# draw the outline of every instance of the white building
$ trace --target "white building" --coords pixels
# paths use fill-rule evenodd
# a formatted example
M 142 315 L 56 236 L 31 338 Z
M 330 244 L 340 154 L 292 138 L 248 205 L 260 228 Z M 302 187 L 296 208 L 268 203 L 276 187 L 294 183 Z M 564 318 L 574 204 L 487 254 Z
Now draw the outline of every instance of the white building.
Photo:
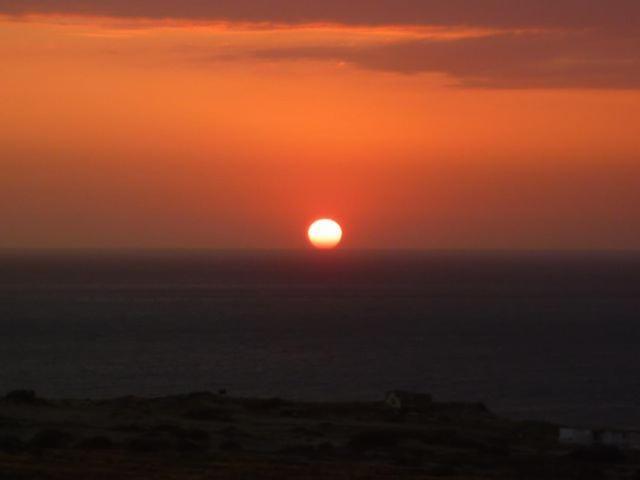
M 640 432 L 633 431 L 613 430 L 599 430 L 581 429 L 564 427 L 559 429 L 558 441 L 562 444 L 569 445 L 592 446 L 596 445 L 617 447 L 624 449 L 640 449 Z
M 595 444 L 595 436 L 593 431 L 586 429 L 564 428 L 559 428 L 559 435 L 558 440 L 561 444 L 576 445 L 582 445 L 587 446 Z

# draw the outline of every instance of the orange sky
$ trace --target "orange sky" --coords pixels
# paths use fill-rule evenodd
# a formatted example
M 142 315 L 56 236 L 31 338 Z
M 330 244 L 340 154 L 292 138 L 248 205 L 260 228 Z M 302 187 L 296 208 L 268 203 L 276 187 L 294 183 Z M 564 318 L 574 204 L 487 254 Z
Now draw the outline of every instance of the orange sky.
M 594 58 L 585 58 L 555 25 L 493 25 L 483 22 L 451 25 L 327 22 L 259 24 L 221 18 L 142 18 L 123 15 L 101 16 L 34 9 L 27 17 L 8 10 L 0 23 L 0 247 L 143 247 L 304 248 L 306 227 L 317 216 L 332 216 L 344 224 L 344 245 L 353 248 L 640 248 L 640 83 L 628 63 L 640 64 L 637 57 L 610 57 L 624 54 L 629 36 L 575 33 Z M 504 40 L 517 51 L 505 50 Z M 560 48 L 562 56 L 548 57 Z

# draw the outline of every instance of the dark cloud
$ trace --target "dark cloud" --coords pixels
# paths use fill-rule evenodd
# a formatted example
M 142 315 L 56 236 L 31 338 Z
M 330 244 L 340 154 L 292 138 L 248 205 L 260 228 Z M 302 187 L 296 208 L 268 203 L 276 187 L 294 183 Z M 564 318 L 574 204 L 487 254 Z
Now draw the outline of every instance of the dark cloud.
M 407 74 L 426 73 L 443 73 L 451 76 L 463 86 L 498 88 L 640 88 L 640 36 L 627 35 L 611 36 L 589 32 L 570 33 L 504 34 L 456 40 L 416 40 L 384 45 L 361 47 L 306 47 L 260 50 L 249 53 L 252 57 L 268 60 L 331 60 L 347 62 L 363 68 Z
M 265 59 L 333 59 L 348 62 L 363 68 L 404 73 L 436 72 L 451 75 L 462 85 L 497 88 L 563 87 L 612 88 L 640 88 L 640 0 L 179 0 L 0 0 L 0 13 L 16 15 L 32 13 L 85 14 L 132 18 L 136 17 L 186 19 L 213 21 L 285 23 L 333 22 L 350 25 L 414 25 L 483 27 L 505 32 L 523 29 L 529 33 L 496 34 L 491 36 L 442 41 L 423 39 L 370 47 L 305 47 L 255 51 L 252 56 Z
M 316 22 L 331 22 L 362 25 L 400 24 L 465 25 L 506 28 L 514 27 L 575 28 L 591 27 L 625 29 L 637 29 L 640 25 L 640 2 L 636 0 L 0 0 L 0 12 L 11 14 L 42 13 L 63 13 L 103 15 L 121 17 L 135 17 L 287 23 Z

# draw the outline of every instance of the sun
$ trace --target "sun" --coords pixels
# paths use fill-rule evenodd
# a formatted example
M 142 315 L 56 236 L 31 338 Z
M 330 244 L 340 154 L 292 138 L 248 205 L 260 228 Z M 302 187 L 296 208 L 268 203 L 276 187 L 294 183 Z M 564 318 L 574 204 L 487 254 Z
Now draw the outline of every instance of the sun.
M 325 218 L 316 221 L 308 228 L 308 236 L 309 240 L 313 246 L 319 249 L 332 249 L 338 246 L 342 239 L 343 233 L 339 224 L 334 220 Z

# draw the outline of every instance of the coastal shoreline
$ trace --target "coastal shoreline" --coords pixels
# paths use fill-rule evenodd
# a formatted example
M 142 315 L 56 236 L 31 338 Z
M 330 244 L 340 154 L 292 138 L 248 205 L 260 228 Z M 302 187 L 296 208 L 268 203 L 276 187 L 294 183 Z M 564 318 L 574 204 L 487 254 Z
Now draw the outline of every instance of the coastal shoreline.
M 636 450 L 604 445 L 571 445 L 558 442 L 559 426 L 544 422 L 512 420 L 496 416 L 481 403 L 451 403 L 432 401 L 429 396 L 399 392 L 375 402 L 303 402 L 280 399 L 234 398 L 223 392 L 202 392 L 157 398 L 126 397 L 103 400 L 62 400 L 44 399 L 29 391 L 15 391 L 0 399 L 0 471 L 4 478 L 126 478 L 426 478 L 487 479 L 532 478 L 595 479 L 599 478 L 632 479 L 640 476 L 640 456 Z

